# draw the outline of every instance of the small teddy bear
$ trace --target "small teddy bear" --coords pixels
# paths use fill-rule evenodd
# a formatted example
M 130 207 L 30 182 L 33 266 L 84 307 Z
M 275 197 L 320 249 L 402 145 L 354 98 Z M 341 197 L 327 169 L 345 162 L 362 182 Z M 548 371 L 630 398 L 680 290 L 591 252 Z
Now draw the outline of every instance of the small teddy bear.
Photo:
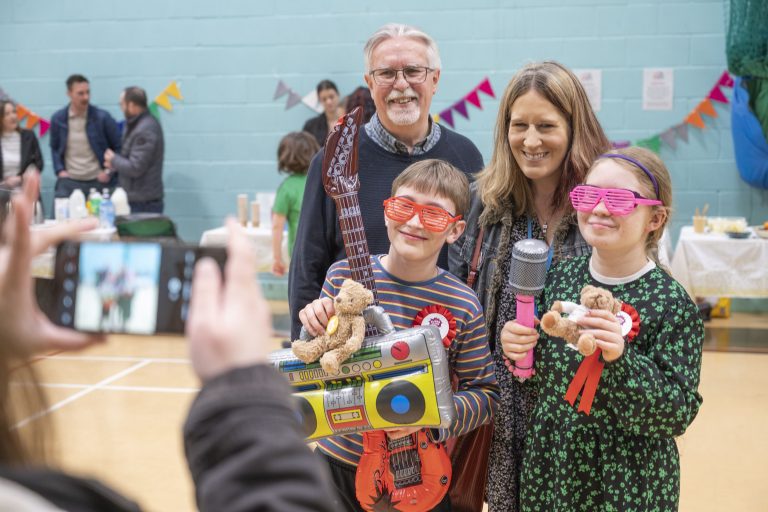
M 308 341 L 300 339 L 293 342 L 291 347 L 294 355 L 303 362 L 308 364 L 320 360 L 321 367 L 329 374 L 335 375 L 339 374 L 340 364 L 360 349 L 365 333 L 365 322 L 362 312 L 369 304 L 373 303 L 373 293 L 361 284 L 350 279 L 345 279 L 342 284 L 340 289 L 334 300 L 335 315 L 330 318 L 326 328 L 326 332 Z
M 584 356 L 588 356 L 594 353 L 597 347 L 596 340 L 592 334 L 581 334 L 581 329 L 575 322 L 581 318 L 591 309 L 599 309 L 611 311 L 614 315 L 621 311 L 621 302 L 615 299 L 608 290 L 590 285 L 586 285 L 582 288 L 580 296 L 580 304 L 566 301 L 555 301 L 550 310 L 542 316 L 540 326 L 550 336 L 562 338 L 571 346 L 577 349 Z M 560 313 L 568 313 L 567 318 L 563 318 Z

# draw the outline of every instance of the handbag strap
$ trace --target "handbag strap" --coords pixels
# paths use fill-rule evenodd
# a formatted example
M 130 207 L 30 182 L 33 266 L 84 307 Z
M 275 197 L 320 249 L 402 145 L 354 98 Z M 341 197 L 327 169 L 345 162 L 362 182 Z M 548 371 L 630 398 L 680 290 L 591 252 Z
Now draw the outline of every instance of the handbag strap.
M 482 244 L 484 236 L 484 226 L 480 226 L 473 253 L 471 261 L 468 275 L 467 280 L 467 285 L 474 290 L 474 286 L 478 271 L 478 266 L 479 258 L 481 251 Z

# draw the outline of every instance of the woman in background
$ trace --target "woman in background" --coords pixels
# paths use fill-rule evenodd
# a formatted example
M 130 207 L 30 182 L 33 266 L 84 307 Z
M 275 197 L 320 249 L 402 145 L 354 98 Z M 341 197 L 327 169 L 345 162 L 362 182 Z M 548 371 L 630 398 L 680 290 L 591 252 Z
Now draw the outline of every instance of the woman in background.
M 2 180 L 0 184 L 7 188 L 18 188 L 22 182 L 22 175 L 29 170 L 43 171 L 43 159 L 37 138 L 32 130 L 23 129 L 19 126 L 15 104 L 9 100 L 1 100 L 0 105 L 0 114 L 2 118 L 0 125 L 0 168 Z
M 344 109 L 340 105 L 340 98 L 338 90 L 334 82 L 327 80 L 322 80 L 316 87 L 317 95 L 319 103 L 323 105 L 324 112 L 308 120 L 304 125 L 303 130 L 313 135 L 320 146 L 324 146 L 329 130 L 344 113 Z

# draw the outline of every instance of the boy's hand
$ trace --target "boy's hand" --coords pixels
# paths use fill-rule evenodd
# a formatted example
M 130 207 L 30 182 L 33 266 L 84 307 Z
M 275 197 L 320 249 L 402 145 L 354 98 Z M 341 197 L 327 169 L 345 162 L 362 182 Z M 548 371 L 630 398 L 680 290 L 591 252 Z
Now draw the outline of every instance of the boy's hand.
M 603 310 L 592 309 L 583 317 L 577 321 L 577 324 L 583 328 L 582 333 L 587 333 L 591 334 L 595 337 L 597 345 L 602 351 L 602 357 L 604 361 L 609 362 L 614 361 L 623 355 L 625 347 L 624 339 L 621 333 L 621 326 L 616 315 L 609 311 Z
M 325 297 L 316 300 L 309 304 L 299 312 L 299 319 L 311 336 L 318 336 L 324 332 L 330 318 L 335 315 L 335 307 L 332 299 Z
M 384 429 L 385 433 L 386 433 L 388 438 L 394 440 L 410 435 L 419 431 L 423 427 L 408 427 L 400 428 Z
M 272 266 L 272 274 L 276 276 L 280 277 L 284 275 L 286 271 L 286 266 L 283 262 L 282 260 L 274 260 Z
M 535 328 L 531 328 L 521 325 L 515 320 L 504 323 L 500 337 L 503 353 L 509 360 L 516 361 L 522 360 L 526 353 L 535 347 L 539 338 L 539 333 Z M 538 319 L 535 319 L 535 323 L 538 324 Z

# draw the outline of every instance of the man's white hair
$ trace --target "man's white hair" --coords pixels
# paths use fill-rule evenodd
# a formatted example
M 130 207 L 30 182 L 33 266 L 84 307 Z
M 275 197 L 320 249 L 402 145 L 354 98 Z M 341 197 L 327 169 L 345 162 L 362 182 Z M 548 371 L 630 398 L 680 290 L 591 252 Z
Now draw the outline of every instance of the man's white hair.
M 426 47 L 429 67 L 435 69 L 441 69 L 441 62 L 436 42 L 427 34 L 419 29 L 410 25 L 394 23 L 389 23 L 378 29 L 368 40 L 364 48 L 364 60 L 366 73 L 372 71 L 371 66 L 371 61 L 372 55 L 376 47 L 383 42 L 389 39 L 401 37 L 414 39 L 423 43 Z

